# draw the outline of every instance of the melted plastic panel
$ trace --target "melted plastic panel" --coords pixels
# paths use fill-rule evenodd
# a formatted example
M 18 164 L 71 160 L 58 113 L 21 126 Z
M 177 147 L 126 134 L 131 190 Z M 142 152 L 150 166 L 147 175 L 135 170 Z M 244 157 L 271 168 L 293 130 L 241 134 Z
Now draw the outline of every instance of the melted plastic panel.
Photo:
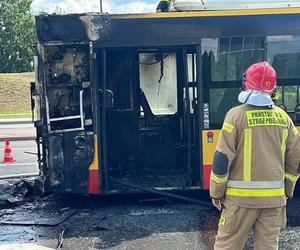
M 88 133 L 82 132 L 79 133 L 75 132 L 64 134 L 64 141 L 66 146 L 64 147 L 65 155 L 65 191 L 68 192 L 84 193 L 87 192 L 88 180 L 88 175 L 89 167 L 93 160 L 94 141 L 92 133 Z
M 110 15 L 104 14 L 96 14 L 90 13 L 88 14 L 80 14 L 58 15 L 41 15 L 36 17 L 37 36 L 40 43 L 55 42 L 59 41 L 68 42 L 74 42 L 85 43 L 89 41 L 94 41 L 98 39 L 102 39 L 106 37 L 110 31 Z
M 79 18 L 79 15 L 66 15 L 62 16 L 56 15 L 41 15 L 36 18 L 37 28 L 37 37 L 40 42 L 55 41 L 79 41 L 81 42 L 88 41 L 88 38 L 85 26 Z
M 48 190 L 61 192 L 65 188 L 63 187 L 64 175 L 64 157 L 63 144 L 63 140 L 62 136 L 50 136 L 48 142 L 48 162 L 47 167 L 44 172 L 45 181 L 46 191 Z
M 88 44 L 67 44 L 65 45 L 48 45 L 43 47 L 39 69 L 43 76 L 42 81 L 42 89 L 40 92 L 42 100 L 43 119 L 41 121 L 43 145 L 47 152 L 45 162 L 47 167 L 43 172 L 45 180 L 45 191 L 87 193 L 88 176 L 89 166 L 93 159 L 94 144 L 93 139 L 93 122 L 90 73 L 89 52 Z
M 93 149 L 94 142 L 92 133 L 80 132 L 72 132 L 63 134 L 51 136 L 49 137 L 48 152 L 48 161 L 47 168 L 44 172 L 45 184 L 45 190 L 47 191 L 81 193 L 86 193 L 87 191 L 89 166 L 93 160 Z

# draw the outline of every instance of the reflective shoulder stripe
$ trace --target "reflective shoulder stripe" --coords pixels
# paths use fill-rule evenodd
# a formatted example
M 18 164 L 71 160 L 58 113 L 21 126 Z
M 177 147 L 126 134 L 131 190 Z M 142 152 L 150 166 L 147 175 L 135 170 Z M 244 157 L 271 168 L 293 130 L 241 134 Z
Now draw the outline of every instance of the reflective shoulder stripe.
M 172 0 L 160 0 L 160 2 L 165 2 L 169 4 L 171 1 Z
M 286 179 L 292 182 L 292 183 L 296 183 L 299 177 L 299 176 L 291 174 L 286 172 L 285 175 L 285 179 Z
M 284 187 L 284 182 L 283 180 L 277 181 L 237 181 L 229 180 L 227 184 L 227 187 L 235 188 L 250 189 L 273 189 L 280 188 Z
M 246 181 L 251 181 L 252 169 L 251 171 L 252 165 L 252 129 L 250 128 L 244 130 L 244 152 L 243 171 L 243 180 Z
M 253 189 L 255 190 L 247 189 L 229 188 L 227 188 L 226 191 L 226 195 L 230 196 L 249 197 L 274 197 L 281 196 L 285 194 L 285 192 L 284 188 L 268 189 Z
M 230 133 L 233 131 L 234 127 L 235 126 L 229 123 L 224 123 L 222 129 L 223 130 Z
M 286 142 L 288 135 L 288 129 L 284 129 L 283 131 L 282 138 L 281 148 L 282 156 L 283 160 L 285 160 L 286 144 Z
M 218 184 L 223 184 L 227 182 L 228 180 L 228 175 L 224 176 L 225 177 L 220 177 L 216 176 L 212 171 L 211 173 L 211 177 L 212 181 L 213 181 Z

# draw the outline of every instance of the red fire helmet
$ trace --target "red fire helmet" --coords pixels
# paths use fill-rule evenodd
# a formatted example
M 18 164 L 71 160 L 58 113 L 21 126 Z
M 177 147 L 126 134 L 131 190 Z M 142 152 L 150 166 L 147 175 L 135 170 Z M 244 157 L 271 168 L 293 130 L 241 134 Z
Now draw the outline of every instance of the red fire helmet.
M 255 90 L 265 92 L 271 94 L 273 93 L 276 88 L 276 84 L 277 76 L 276 72 L 272 66 L 267 63 L 269 62 L 264 61 L 262 62 L 253 64 L 248 67 L 244 75 L 244 79 L 243 86 L 244 86 L 246 90 Z

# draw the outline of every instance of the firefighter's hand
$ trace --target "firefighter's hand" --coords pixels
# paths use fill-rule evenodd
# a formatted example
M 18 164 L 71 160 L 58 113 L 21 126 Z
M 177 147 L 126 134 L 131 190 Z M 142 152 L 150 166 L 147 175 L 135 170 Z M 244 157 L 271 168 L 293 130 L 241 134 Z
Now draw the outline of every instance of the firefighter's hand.
M 213 197 L 212 201 L 213 205 L 220 211 L 221 211 L 223 207 L 223 203 L 224 199 L 223 198 L 219 199 L 214 199 Z

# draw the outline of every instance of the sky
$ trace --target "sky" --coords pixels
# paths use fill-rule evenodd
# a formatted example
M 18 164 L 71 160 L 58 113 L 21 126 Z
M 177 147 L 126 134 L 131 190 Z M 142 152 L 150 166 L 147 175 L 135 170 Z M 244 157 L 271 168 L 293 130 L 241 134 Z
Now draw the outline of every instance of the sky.
M 33 0 L 33 3 L 31 5 L 31 12 L 34 14 L 38 14 L 44 12 L 51 14 L 57 12 L 61 14 L 74 13 L 95 12 L 99 12 L 100 6 L 100 0 Z M 135 13 L 150 12 L 154 12 L 157 4 L 159 0 L 102 0 L 103 6 L 103 12 L 114 13 Z

